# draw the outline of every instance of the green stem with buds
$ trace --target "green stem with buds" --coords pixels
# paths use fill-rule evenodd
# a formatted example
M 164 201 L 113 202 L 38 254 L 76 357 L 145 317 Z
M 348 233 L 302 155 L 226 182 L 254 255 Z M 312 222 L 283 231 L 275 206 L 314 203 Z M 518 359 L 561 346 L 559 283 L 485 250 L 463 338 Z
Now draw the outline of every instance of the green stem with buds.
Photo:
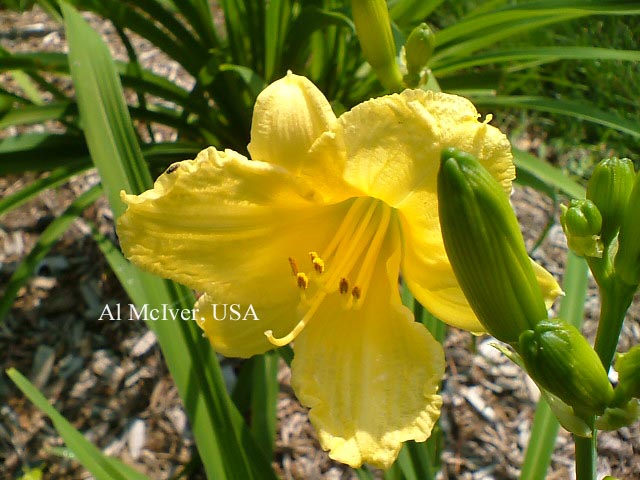
M 622 326 L 628 309 L 632 301 L 636 288 L 621 281 L 614 271 L 612 249 L 612 243 L 605 245 L 602 258 L 587 258 L 589 266 L 599 287 L 601 299 L 600 315 L 594 348 L 598 354 L 604 367 L 608 371 L 614 357 Z
M 609 370 L 615 354 L 620 334 L 627 310 L 632 301 L 636 288 L 623 282 L 615 275 L 613 266 L 612 243 L 607 243 L 601 258 L 588 257 L 587 260 L 590 268 L 599 287 L 601 302 L 600 315 L 594 348 L 606 371 Z M 596 476 L 597 444 L 597 432 L 593 426 L 594 418 L 589 421 L 593 431 L 592 438 L 574 436 L 575 448 L 576 476 L 577 480 L 595 480 Z

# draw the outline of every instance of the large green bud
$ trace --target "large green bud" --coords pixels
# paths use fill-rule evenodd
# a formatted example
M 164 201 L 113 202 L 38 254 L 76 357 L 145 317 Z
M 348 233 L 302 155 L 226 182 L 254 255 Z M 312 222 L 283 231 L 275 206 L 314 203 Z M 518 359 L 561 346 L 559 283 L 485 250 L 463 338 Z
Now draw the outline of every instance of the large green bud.
M 599 234 L 602 227 L 602 217 L 597 207 L 591 200 L 583 199 L 574 199 L 570 201 L 569 208 L 561 204 L 561 211 L 560 221 L 566 236 L 568 245 L 571 250 L 579 256 L 594 257 L 601 257 L 603 252 L 602 242 Z
M 405 77 L 405 82 L 409 87 L 414 88 L 420 84 L 422 73 L 431 57 L 435 48 L 435 35 L 432 29 L 426 23 L 422 23 L 414 28 L 408 38 L 405 45 L 405 58 L 407 70 L 407 74 Z
M 611 158 L 602 161 L 596 166 L 588 183 L 586 197 L 593 202 L 598 209 L 602 217 L 602 224 L 601 235 L 603 243 L 608 244 L 616 235 L 625 212 L 635 177 L 633 163 L 628 159 Z
M 586 417 L 603 413 L 613 400 L 613 388 L 608 379 L 607 374 L 597 354 L 576 327 L 556 319 L 542 321 L 531 330 L 523 332 L 520 337 L 518 351 L 531 378 L 542 388 L 548 391 L 573 408 L 577 415 Z
M 351 0 L 352 12 L 358 38 L 365 58 L 373 68 L 384 87 L 390 91 L 398 91 L 403 88 L 402 75 L 396 61 L 396 50 L 386 0 Z
M 547 318 L 546 307 L 514 213 L 511 208 L 507 195 L 500 185 L 474 156 L 453 148 L 442 150 L 440 169 L 438 175 L 438 200 L 440 221 L 445 248 L 456 277 L 469 303 L 482 325 L 497 339 L 515 345 L 522 331 L 533 329 L 540 320 Z
M 637 174 L 635 180 L 633 188 L 629 197 L 628 204 L 620 225 L 620 232 L 618 238 L 619 245 L 615 260 L 615 272 L 626 284 L 637 286 L 640 282 L 640 174 Z

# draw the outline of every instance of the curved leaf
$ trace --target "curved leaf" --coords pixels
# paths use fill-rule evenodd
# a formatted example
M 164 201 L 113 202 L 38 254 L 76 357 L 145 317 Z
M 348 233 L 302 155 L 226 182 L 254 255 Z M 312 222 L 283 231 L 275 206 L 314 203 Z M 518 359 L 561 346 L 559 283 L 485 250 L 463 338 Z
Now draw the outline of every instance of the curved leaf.
M 90 442 L 59 413 L 28 379 L 15 369 L 7 369 L 7 374 L 20 390 L 42 411 L 50 418 L 54 426 L 78 461 L 80 461 L 97 480 L 149 480 L 145 475 L 115 459 L 105 455 Z
M 21 287 L 25 285 L 33 273 L 38 264 L 42 261 L 61 236 L 84 210 L 94 202 L 102 193 L 100 186 L 94 186 L 75 200 L 63 213 L 49 224 L 42 233 L 34 246 L 27 256 L 23 258 L 10 278 L 0 299 L 0 322 L 2 322 L 14 303 L 17 294 Z
M 626 119 L 611 113 L 600 110 L 590 105 L 581 102 L 530 96 L 481 96 L 473 98 L 475 105 L 488 106 L 495 106 L 514 107 L 556 113 L 584 120 L 605 126 L 636 137 L 640 137 L 640 124 L 631 120 Z
M 436 76 L 444 75 L 461 69 L 491 64 L 524 61 L 534 61 L 538 64 L 562 60 L 605 60 L 640 61 L 640 52 L 631 50 L 619 50 L 606 48 L 569 46 L 567 47 L 539 47 L 504 50 L 475 55 L 464 58 L 457 58 L 448 61 L 436 62 L 431 67 Z
M 257 446 L 248 428 L 228 396 L 215 353 L 194 322 L 147 322 L 157 336 L 164 356 L 189 416 L 199 452 L 209 479 L 264 479 L 275 480 L 275 474 Z M 121 214 L 125 208 L 119 199 L 119 192 L 123 189 L 131 193 L 140 193 L 151 186 L 151 177 L 142 157 L 123 96 L 121 85 L 108 49 L 101 39 L 75 10 L 66 3 L 62 3 L 68 41 L 71 71 L 78 98 L 79 109 L 91 156 L 98 169 L 115 215 Z M 124 287 L 137 305 L 170 305 L 177 308 L 192 309 L 194 302 L 193 292 L 176 284 L 142 272 L 122 258 L 118 271 L 113 269 Z

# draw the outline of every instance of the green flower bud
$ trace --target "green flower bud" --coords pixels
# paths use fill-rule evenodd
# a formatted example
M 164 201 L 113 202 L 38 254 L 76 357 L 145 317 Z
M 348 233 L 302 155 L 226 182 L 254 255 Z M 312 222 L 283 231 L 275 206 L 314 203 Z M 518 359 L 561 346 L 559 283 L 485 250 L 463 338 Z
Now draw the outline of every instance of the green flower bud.
M 594 203 L 602 216 L 602 223 L 601 236 L 604 243 L 608 244 L 615 236 L 619 228 L 633 186 L 634 176 L 634 170 L 633 163 L 628 159 L 611 158 L 601 161 L 595 168 L 587 186 L 586 197 Z
M 422 23 L 414 28 L 409 36 L 405 45 L 405 55 L 406 65 L 408 73 L 404 81 L 411 80 L 410 86 L 415 87 L 420 82 L 421 74 L 431 57 L 435 48 L 435 35 L 431 28 L 426 23 Z M 416 78 L 418 82 L 413 82 Z
M 390 91 L 398 91 L 402 89 L 402 76 L 396 61 L 396 51 L 386 0 L 351 0 L 352 12 L 357 34 L 364 56 L 373 68 L 384 87 Z
M 556 319 L 539 322 L 533 330 L 523 332 L 520 337 L 518 350 L 531 377 L 540 387 L 555 395 L 575 410 L 576 414 L 585 417 L 596 414 L 601 414 L 613 399 L 613 388 L 608 379 L 607 374 L 597 354 L 582 335 L 575 327 L 560 320 Z
M 561 214 L 560 221 L 566 236 L 569 248 L 579 256 L 598 257 L 602 256 L 603 249 L 599 234 L 602 227 L 602 217 L 598 209 L 591 200 L 583 199 L 575 199 L 570 202 L 569 208 L 561 204 Z
M 618 373 L 618 385 L 615 390 L 616 396 L 616 400 L 621 400 L 626 401 L 633 397 L 640 398 L 640 345 L 636 345 L 627 352 L 623 354 L 618 354 L 615 364 L 615 368 Z
M 599 430 L 605 430 L 612 431 L 635 423 L 640 417 L 640 402 L 636 399 L 631 399 L 625 404 L 619 407 L 611 407 L 606 409 L 604 414 L 596 420 L 595 427 Z
M 486 169 L 472 155 L 448 147 L 441 152 L 441 164 L 438 176 L 438 200 L 440 221 L 445 248 L 456 277 L 470 305 L 481 323 L 494 337 L 507 343 L 516 344 L 522 331 L 531 329 L 541 320 L 547 317 L 546 307 L 516 219 L 504 190 Z
M 633 188 L 629 197 L 628 204 L 620 225 L 620 232 L 618 238 L 619 245 L 615 260 L 615 273 L 626 283 L 637 286 L 640 282 L 640 174 L 637 174 L 635 180 Z

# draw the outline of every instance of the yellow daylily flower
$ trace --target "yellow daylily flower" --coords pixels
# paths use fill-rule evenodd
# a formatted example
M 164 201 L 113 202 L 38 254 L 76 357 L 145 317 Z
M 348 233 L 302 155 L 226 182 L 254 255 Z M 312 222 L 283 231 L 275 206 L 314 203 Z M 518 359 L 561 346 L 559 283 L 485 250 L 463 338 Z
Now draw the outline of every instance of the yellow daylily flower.
M 446 257 L 438 220 L 436 179 L 441 149 L 452 145 L 476 155 L 508 191 L 515 173 L 509 143 L 497 129 L 480 121 L 471 102 L 453 95 L 411 90 L 367 101 L 336 119 L 324 95 L 306 78 L 290 74 L 269 86 L 256 100 L 249 149 L 252 160 L 230 150 L 205 149 L 193 160 L 173 164 L 156 182 L 153 189 L 137 196 L 121 194 L 129 209 L 118 221 L 118 232 L 124 254 L 143 268 L 206 293 L 196 303 L 200 324 L 215 349 L 226 356 L 248 357 L 294 341 L 292 385 L 302 404 L 308 406 L 322 446 L 334 459 L 355 467 L 367 462 L 387 469 L 394 461 L 403 441 L 426 441 L 439 414 L 441 399 L 437 392 L 444 369 L 443 349 L 401 303 L 398 286 L 400 272 L 418 301 L 449 324 L 475 332 L 483 331 L 462 293 Z M 236 305 L 240 311 L 251 308 L 250 319 L 235 321 L 217 316 L 211 305 Z M 535 272 L 548 298 L 558 294 L 557 283 L 541 267 Z

